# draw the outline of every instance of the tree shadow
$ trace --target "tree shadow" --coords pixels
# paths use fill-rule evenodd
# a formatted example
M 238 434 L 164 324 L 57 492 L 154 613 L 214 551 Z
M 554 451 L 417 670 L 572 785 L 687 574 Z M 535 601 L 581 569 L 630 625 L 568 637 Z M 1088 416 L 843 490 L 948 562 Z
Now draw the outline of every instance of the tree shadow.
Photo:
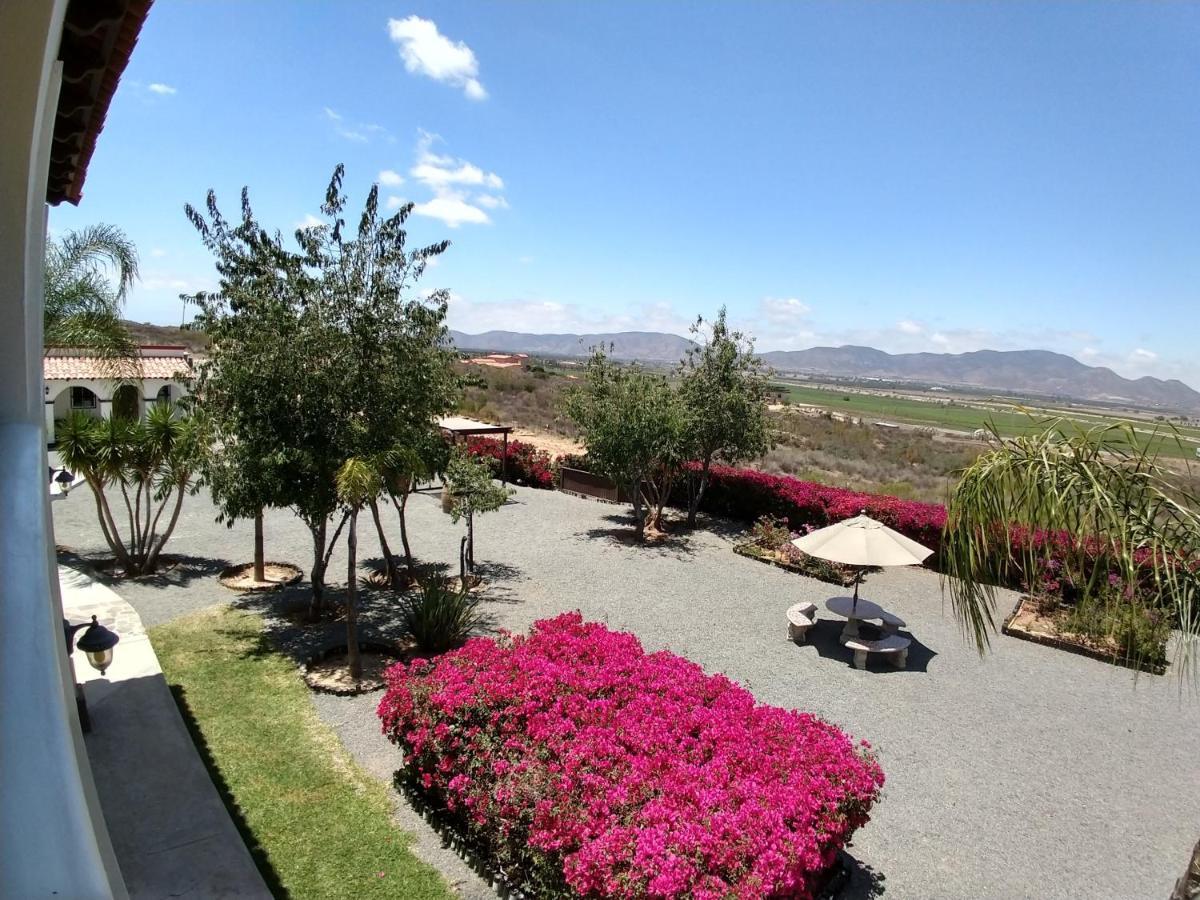
M 186 586 L 199 579 L 214 577 L 232 565 L 229 560 L 223 558 L 195 556 L 185 554 L 165 553 L 161 556 L 158 570 L 149 574 L 138 576 L 114 575 L 112 569 L 113 558 L 107 555 L 95 555 L 83 556 L 71 550 L 59 547 L 57 553 L 58 560 L 64 564 L 84 571 L 106 586 L 114 588 L 123 584 L 132 583 L 157 589 Z
M 642 543 L 637 540 L 632 514 L 615 513 L 602 517 L 606 521 L 614 523 L 612 527 L 598 527 L 575 533 L 573 537 L 577 540 L 602 540 L 612 545 L 632 549 L 642 553 L 683 559 L 694 555 L 696 550 L 692 545 L 689 532 L 683 529 L 671 532 L 657 532 L 653 534 L 648 533 Z
M 805 643 L 797 647 L 801 650 L 810 647 L 822 658 L 833 659 L 853 668 L 853 652 L 842 645 L 841 634 L 845 624 L 842 620 L 819 617 L 807 633 Z M 911 640 L 905 669 L 897 669 L 880 654 L 868 654 L 867 670 L 873 673 L 886 674 L 927 673 L 930 662 L 938 654 L 907 631 L 899 631 L 899 635 Z M 884 635 L 880 630 L 865 624 L 860 626 L 862 636 L 869 639 L 876 639 Z

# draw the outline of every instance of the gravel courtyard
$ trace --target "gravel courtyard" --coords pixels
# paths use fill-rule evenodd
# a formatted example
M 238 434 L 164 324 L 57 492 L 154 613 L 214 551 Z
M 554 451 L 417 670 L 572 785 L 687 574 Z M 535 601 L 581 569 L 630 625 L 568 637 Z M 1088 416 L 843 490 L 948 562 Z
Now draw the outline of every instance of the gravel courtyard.
M 1166 898 L 1200 832 L 1200 704 L 1169 679 L 1143 676 L 1070 654 L 998 635 L 983 659 L 966 642 L 941 597 L 938 576 L 925 570 L 893 570 L 870 576 L 862 593 L 907 620 L 914 642 L 907 672 L 872 663 L 869 671 L 856 671 L 836 639 L 840 628 L 823 609 L 805 647 L 787 642 L 784 610 L 799 600 L 822 601 L 845 591 L 731 553 L 737 530 L 722 523 L 661 546 L 640 548 L 625 543 L 625 509 L 547 491 L 520 489 L 505 508 L 476 520 L 476 555 L 488 581 L 486 609 L 497 627 L 523 631 L 534 620 L 569 610 L 637 634 L 649 649 L 667 648 L 749 687 L 760 701 L 817 713 L 875 746 L 888 780 L 881 801 L 849 851 L 860 865 L 848 896 L 911 898 Z M 184 564 L 160 579 L 114 584 L 150 626 L 216 603 L 242 601 L 216 583 L 217 571 L 250 558 L 252 527 L 246 522 L 229 529 L 214 522 L 214 510 L 203 493 L 189 499 L 167 551 L 188 556 Z M 398 753 L 377 734 L 376 694 L 358 698 L 313 697 L 319 711 L 368 770 L 389 780 Z M 435 494 L 409 502 L 413 551 L 424 560 L 456 563 L 461 529 L 440 511 Z M 91 496 L 82 488 L 53 506 L 57 543 L 85 558 L 104 554 Z M 266 518 L 267 558 L 309 566 L 309 533 L 291 513 L 275 511 Z M 451 853 L 428 850 L 468 897 L 489 893 Z M 393 631 L 387 595 L 374 595 L 364 605 L 364 633 Z M 360 557 L 379 556 L 369 518 L 360 527 Z M 328 575 L 331 585 L 345 582 L 345 556 L 339 550 Z M 401 548 L 393 513 L 386 518 L 393 552 Z M 298 637 L 280 622 L 277 636 L 285 647 Z M 287 600 L 256 598 L 245 603 L 265 608 Z M 419 822 L 402 804 L 400 821 Z

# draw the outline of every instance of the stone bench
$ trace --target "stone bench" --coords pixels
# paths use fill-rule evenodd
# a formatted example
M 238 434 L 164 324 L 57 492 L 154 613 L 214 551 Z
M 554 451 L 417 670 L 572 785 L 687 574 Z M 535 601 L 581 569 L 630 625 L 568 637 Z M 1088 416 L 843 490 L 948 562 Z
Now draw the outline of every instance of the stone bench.
M 891 664 L 898 669 L 906 668 L 908 650 L 911 644 L 911 639 L 892 634 L 878 640 L 868 640 L 860 638 L 853 638 L 845 640 L 843 645 L 854 652 L 853 663 L 856 668 L 865 669 L 867 661 L 868 654 L 874 653 L 886 656 Z
M 888 634 L 895 634 L 901 628 L 906 626 L 906 621 L 896 615 L 883 610 L 879 618 L 882 623 L 883 630 Z
M 801 602 L 792 606 L 787 610 L 788 628 L 788 639 L 800 645 L 805 642 L 807 633 L 815 622 L 817 606 L 810 602 Z

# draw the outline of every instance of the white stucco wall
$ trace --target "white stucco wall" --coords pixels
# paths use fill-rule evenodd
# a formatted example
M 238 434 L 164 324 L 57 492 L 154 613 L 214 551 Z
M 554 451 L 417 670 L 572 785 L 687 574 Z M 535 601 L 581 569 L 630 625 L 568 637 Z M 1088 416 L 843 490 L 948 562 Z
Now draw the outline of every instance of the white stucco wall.
M 46 478 L 45 400 L 42 373 L 42 290 L 46 219 L 45 199 L 52 129 L 62 71 L 57 58 L 67 0 L 0 2 L 0 273 L 0 555 L 5 571 L 0 583 L 0 633 L 5 637 L 0 659 L 0 897 L 122 898 L 127 896 L 99 805 L 78 721 L 61 623 L 62 613 Z

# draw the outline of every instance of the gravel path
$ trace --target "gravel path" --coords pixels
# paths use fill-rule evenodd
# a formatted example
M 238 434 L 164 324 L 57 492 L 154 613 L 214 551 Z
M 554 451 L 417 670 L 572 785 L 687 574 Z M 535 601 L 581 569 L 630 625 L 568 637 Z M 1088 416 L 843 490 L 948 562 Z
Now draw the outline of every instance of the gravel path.
M 870 672 L 853 669 L 837 640 L 839 627 L 823 609 L 805 647 L 787 642 L 784 609 L 803 598 L 821 604 L 840 589 L 732 554 L 729 528 L 700 532 L 663 546 L 639 549 L 625 543 L 624 509 L 551 492 L 520 489 L 510 504 L 476 522 L 477 557 L 490 575 L 487 608 L 497 626 L 523 631 L 534 620 L 570 609 L 638 635 L 649 649 L 669 648 L 750 688 L 761 701 L 816 713 L 875 745 L 888 780 L 882 800 L 850 852 L 861 864 L 848 895 L 908 898 L 1154 898 L 1167 896 L 1200 830 L 1200 706 L 1167 679 L 1142 675 L 1135 685 L 1129 671 L 1000 635 L 982 660 L 967 644 L 942 601 L 937 576 L 924 570 L 891 570 L 869 577 L 862 594 L 906 619 L 914 641 L 907 672 L 872 663 Z M 206 497 L 189 498 L 171 548 L 192 558 L 165 579 L 118 585 L 149 626 L 232 597 L 214 581 L 216 570 L 249 557 L 252 528 L 216 526 Z M 378 735 L 373 696 L 353 699 L 317 696 L 316 707 L 369 772 L 390 780 L 397 752 Z M 409 503 L 414 549 L 425 560 L 455 561 L 461 528 L 440 511 L 435 496 L 423 495 Z M 57 541 L 86 556 L 102 551 L 90 497 L 82 490 L 54 505 Z M 469 896 L 489 896 L 489 890 L 401 803 L 401 822 L 419 835 L 418 852 L 431 858 Z M 308 565 L 308 533 L 290 512 L 271 513 L 266 526 L 268 557 Z M 394 632 L 387 598 L 379 594 L 365 603 L 364 631 Z M 279 621 L 277 638 L 287 647 L 298 637 L 294 629 Z M 335 554 L 330 581 L 344 581 L 344 558 Z M 363 528 L 359 553 L 372 553 L 373 537 Z M 249 605 L 289 602 L 286 597 Z

